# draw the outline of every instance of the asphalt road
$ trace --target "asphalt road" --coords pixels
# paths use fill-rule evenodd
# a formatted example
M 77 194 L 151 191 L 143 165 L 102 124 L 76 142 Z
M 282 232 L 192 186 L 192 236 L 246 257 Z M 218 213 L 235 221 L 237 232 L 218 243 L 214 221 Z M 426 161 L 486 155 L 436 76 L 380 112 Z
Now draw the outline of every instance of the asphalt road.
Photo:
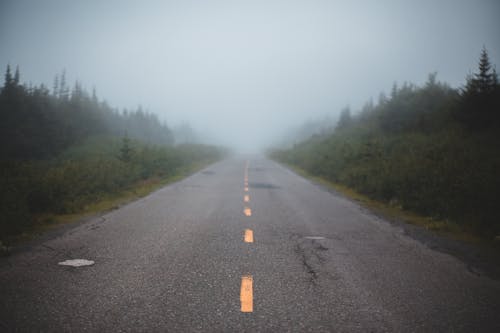
M 500 332 L 500 281 L 472 273 L 459 259 L 431 249 L 406 235 L 401 228 L 384 221 L 337 194 L 329 192 L 270 160 L 254 157 L 249 159 L 235 158 L 219 162 L 177 183 L 167 186 L 144 198 L 92 220 L 79 224 L 0 261 L 0 331 L 78 331 L 212 332 L 233 331 L 425 332 Z M 71 259 L 85 259 L 95 261 L 94 265 L 79 268 L 63 266 L 57 263 Z M 253 233 L 253 242 L 244 242 L 244 234 L 247 229 Z M 245 172 L 248 176 L 248 192 L 245 191 Z

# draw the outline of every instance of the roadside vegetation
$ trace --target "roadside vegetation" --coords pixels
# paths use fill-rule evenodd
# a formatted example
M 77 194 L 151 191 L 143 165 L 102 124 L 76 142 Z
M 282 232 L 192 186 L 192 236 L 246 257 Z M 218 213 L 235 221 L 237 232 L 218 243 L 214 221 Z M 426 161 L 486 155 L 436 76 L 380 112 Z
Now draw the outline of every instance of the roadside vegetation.
M 483 48 L 477 73 L 467 77 L 465 86 L 458 90 L 436 80 L 436 74 L 430 74 L 427 82 L 422 86 L 406 83 L 399 87 L 395 84 L 389 97 L 381 95 L 377 103 L 367 103 L 363 109 L 353 115 L 348 108 L 343 110 L 333 133 L 314 136 L 288 149 L 275 150 L 270 153 L 272 158 L 301 169 L 310 174 L 347 187 L 376 200 L 434 219 L 458 226 L 463 230 L 491 239 L 500 233 L 500 210 L 497 203 L 500 196 L 500 87 L 495 69 L 490 63 L 487 52 Z
M 51 216 L 81 212 L 88 206 L 149 182 L 160 183 L 177 177 L 185 172 L 220 159 L 224 153 L 222 149 L 206 145 L 186 143 L 175 145 L 172 131 L 154 115 L 141 109 L 119 112 L 98 99 L 95 93 L 89 94 L 77 82 L 71 90 L 66 86 L 64 73 L 56 77 L 52 92 L 43 85 L 35 87 L 20 83 L 20 74 L 18 69 L 13 73 L 8 65 L 5 75 L 4 85 L 0 90 L 0 137 L 2 144 L 0 148 L 0 240 L 2 247 L 15 235 L 31 230 Z

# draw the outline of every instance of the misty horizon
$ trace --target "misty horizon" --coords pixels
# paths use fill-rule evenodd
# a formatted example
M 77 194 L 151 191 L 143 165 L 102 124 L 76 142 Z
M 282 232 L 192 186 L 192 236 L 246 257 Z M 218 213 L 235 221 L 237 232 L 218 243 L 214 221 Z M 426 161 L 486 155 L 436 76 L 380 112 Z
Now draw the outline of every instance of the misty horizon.
M 118 109 L 135 109 L 140 105 L 145 109 L 160 116 L 171 127 L 188 122 L 206 142 L 228 145 L 240 151 L 256 151 L 276 142 L 288 129 L 310 120 L 328 116 L 336 117 L 346 105 L 355 111 L 371 99 L 376 100 L 381 92 L 388 93 L 395 82 L 423 84 L 431 72 L 438 72 L 437 79 L 458 88 L 464 84 L 466 75 L 475 70 L 482 46 L 487 48 L 493 64 L 499 64 L 500 48 L 498 41 L 500 3 L 493 1 L 427 1 L 415 3 L 392 1 L 376 4 L 368 1 L 346 2 L 332 1 L 214 2 L 206 3 L 194 1 L 170 2 L 151 1 L 144 3 L 110 1 L 103 3 L 96 1 L 77 2 L 53 1 L 2 1 L 0 5 L 0 65 L 20 66 L 22 82 L 51 86 L 55 75 L 65 70 L 69 87 L 77 79 L 88 91 L 95 87 L 99 97 Z

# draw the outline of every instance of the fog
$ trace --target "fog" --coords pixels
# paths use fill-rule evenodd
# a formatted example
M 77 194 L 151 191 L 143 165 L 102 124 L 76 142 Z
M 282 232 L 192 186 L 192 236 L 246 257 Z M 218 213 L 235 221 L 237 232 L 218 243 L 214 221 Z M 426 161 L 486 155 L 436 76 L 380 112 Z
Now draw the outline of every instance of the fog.
M 140 105 L 157 114 L 171 125 L 187 122 L 208 142 L 228 145 L 242 151 L 255 151 L 275 142 L 289 128 L 311 119 L 337 115 L 346 104 L 355 110 L 371 98 L 376 99 L 381 91 L 389 92 L 394 82 L 423 83 L 431 72 L 438 72 L 438 79 L 457 87 L 463 84 L 468 73 L 475 70 L 481 49 L 485 45 L 493 64 L 500 64 L 500 2 L 494 0 L 350 1 L 270 1 L 132 1 L 2 0 L 0 4 L 0 66 L 19 65 L 23 80 L 51 87 L 55 74 L 65 69 L 68 82 L 78 80 L 90 90 L 94 85 L 99 96 L 118 108 L 134 108 Z

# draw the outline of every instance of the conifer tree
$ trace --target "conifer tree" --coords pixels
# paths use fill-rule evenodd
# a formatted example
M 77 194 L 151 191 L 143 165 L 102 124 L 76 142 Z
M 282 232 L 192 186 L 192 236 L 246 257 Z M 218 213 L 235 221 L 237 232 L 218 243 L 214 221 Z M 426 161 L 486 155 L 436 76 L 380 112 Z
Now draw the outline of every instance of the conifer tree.
M 350 126 L 352 122 L 352 118 L 350 109 L 347 105 L 341 112 L 337 125 L 337 129 L 345 128 Z
M 468 126 L 477 129 L 481 129 L 499 125 L 500 115 L 496 110 L 498 108 L 499 100 L 498 91 L 499 91 L 497 74 L 495 69 L 490 62 L 487 49 L 483 46 L 478 66 L 478 72 L 467 76 L 466 84 L 461 93 L 461 106 L 457 114 L 457 118 Z
M 62 71 L 61 76 L 59 86 L 59 98 L 66 100 L 68 99 L 68 95 L 69 93 L 68 88 L 66 84 L 66 72 L 64 69 L 63 72 Z
M 54 76 L 53 91 L 53 96 L 57 98 L 59 95 L 59 76 L 57 73 L 55 77 Z
M 120 154 L 119 159 L 123 161 L 124 162 L 128 162 L 130 161 L 132 157 L 133 151 L 130 140 L 127 133 L 126 132 L 124 136 L 122 139 L 122 144 L 120 148 Z
M 12 86 L 13 82 L 13 80 L 10 65 L 8 64 L 6 69 L 4 85 L 4 89 L 5 89 Z
M 18 86 L 20 81 L 20 75 L 19 66 L 16 66 L 15 75 L 14 74 L 13 84 L 16 86 Z
M 8 64 L 6 69 L 5 76 L 4 86 L 3 89 L 2 94 L 6 96 L 9 96 L 9 99 L 14 97 L 16 94 L 16 88 L 18 85 L 20 76 L 18 66 L 16 69 L 14 77 L 12 75 L 11 68 L 9 64 Z
M 483 47 L 480 58 L 478 66 L 479 72 L 468 76 L 464 94 L 473 95 L 489 94 L 495 89 L 496 81 L 496 71 L 493 69 L 489 59 L 488 53 L 485 47 Z
M 94 105 L 98 105 L 98 99 L 95 86 L 92 89 L 92 102 Z

